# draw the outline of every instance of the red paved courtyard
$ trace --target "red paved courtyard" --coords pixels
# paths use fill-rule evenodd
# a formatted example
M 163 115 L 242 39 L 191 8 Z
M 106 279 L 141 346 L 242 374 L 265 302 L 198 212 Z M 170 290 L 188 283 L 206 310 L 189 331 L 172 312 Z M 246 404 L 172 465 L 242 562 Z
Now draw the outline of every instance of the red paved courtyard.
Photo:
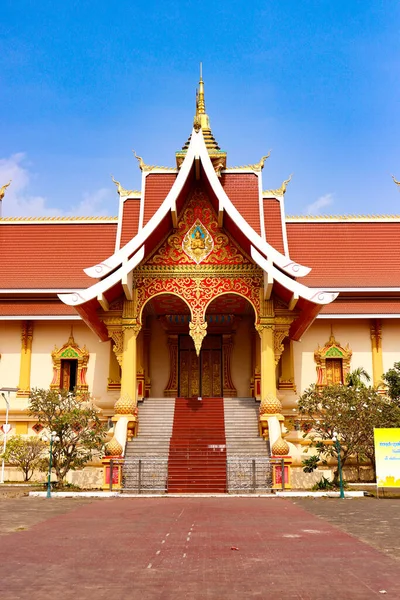
M 275 498 L 121 498 L 95 501 L 70 507 L 66 513 L 45 517 L 29 529 L 0 536 L 0 554 L 1 600 L 30 599 L 34 600 L 47 598 L 68 600 L 105 599 L 226 599 L 270 598 L 279 599 L 365 599 L 381 597 L 384 590 L 387 598 L 400 599 L 400 562 L 382 553 L 287 500 Z M 43 512 L 52 503 L 63 502 L 59 499 L 43 500 Z M 13 500 L 8 500 L 9 511 L 13 511 Z

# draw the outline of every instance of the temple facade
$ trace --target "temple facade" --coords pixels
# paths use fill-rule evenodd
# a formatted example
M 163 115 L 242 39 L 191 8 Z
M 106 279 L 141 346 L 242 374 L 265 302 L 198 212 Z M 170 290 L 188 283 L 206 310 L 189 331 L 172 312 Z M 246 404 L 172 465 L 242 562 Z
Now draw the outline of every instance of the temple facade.
M 400 216 L 287 217 L 283 200 L 291 176 L 279 188 L 270 173 L 268 152 L 258 163 L 237 167 L 228 166 L 227 153 L 220 149 L 211 130 L 201 78 L 192 131 L 186 144 L 175 155 L 175 167 L 150 166 L 135 154 L 142 176 L 141 191 L 128 190 L 113 178 L 119 198 L 119 215 L 114 218 L 0 218 L 0 387 L 19 388 L 11 397 L 9 417 L 13 433 L 39 435 L 41 430 L 27 412 L 30 392 L 33 387 L 88 391 L 110 424 L 108 454 L 124 458 L 127 441 L 141 433 L 141 408 L 151 401 L 161 407 L 165 399 L 250 399 L 259 403 L 258 436 L 268 441 L 270 455 L 290 458 L 294 485 L 304 485 L 300 466 L 305 444 L 298 426 L 297 401 L 303 390 L 313 383 L 323 386 L 331 382 L 344 382 L 348 372 L 362 366 L 370 374 L 373 385 L 380 386 L 382 374 L 400 359 Z M 101 482 L 101 466 L 92 466 L 92 485 Z M 0 423 L 5 421 L 6 406 L 0 397 Z

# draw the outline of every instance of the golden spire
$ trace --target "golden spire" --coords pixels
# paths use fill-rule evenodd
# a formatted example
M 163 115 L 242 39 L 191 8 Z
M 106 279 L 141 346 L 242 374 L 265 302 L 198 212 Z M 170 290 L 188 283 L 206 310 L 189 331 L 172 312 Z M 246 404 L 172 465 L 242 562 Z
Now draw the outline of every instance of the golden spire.
M 226 152 L 220 148 L 211 131 L 209 118 L 206 112 L 204 88 L 204 82 L 202 72 L 202 63 L 200 63 L 200 72 L 199 87 L 196 91 L 196 112 L 194 117 L 193 126 L 194 130 L 198 133 L 201 128 L 207 150 L 219 177 L 222 170 L 226 168 Z M 179 168 L 185 158 L 191 137 L 191 135 L 181 150 L 176 153 L 177 167 Z
M 204 89 L 204 82 L 202 76 L 202 63 L 200 63 L 200 72 L 199 89 L 197 94 L 197 98 L 196 115 L 197 116 L 201 114 L 206 114 L 205 106 Z

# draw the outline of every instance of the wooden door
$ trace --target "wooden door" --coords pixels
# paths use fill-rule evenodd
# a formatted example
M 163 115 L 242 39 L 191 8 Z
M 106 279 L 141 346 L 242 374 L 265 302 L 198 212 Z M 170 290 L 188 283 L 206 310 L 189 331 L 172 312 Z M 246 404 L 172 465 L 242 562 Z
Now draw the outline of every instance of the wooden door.
M 188 336 L 180 336 L 179 347 L 179 386 L 178 393 L 180 397 L 222 397 L 222 341 L 221 336 L 211 335 L 205 338 L 199 359 L 196 354 L 192 339 Z

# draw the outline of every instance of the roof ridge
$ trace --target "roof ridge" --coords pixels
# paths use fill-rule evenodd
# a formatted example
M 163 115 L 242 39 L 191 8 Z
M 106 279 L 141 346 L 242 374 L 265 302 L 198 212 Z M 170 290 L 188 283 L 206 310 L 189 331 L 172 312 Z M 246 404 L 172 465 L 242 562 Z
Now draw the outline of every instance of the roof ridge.
M 41 222 L 48 221 L 52 222 L 59 221 L 88 221 L 86 220 L 95 221 L 104 221 L 109 220 L 118 221 L 118 216 L 50 216 L 27 216 L 23 217 L 0 217 L 0 223 L 9 222 L 32 222 L 37 221 Z
M 386 219 L 400 219 L 400 214 L 370 214 L 366 215 L 364 214 L 330 215 L 325 214 L 321 215 L 287 215 L 286 220 L 340 220 L 363 220 L 367 219 L 371 220 Z

